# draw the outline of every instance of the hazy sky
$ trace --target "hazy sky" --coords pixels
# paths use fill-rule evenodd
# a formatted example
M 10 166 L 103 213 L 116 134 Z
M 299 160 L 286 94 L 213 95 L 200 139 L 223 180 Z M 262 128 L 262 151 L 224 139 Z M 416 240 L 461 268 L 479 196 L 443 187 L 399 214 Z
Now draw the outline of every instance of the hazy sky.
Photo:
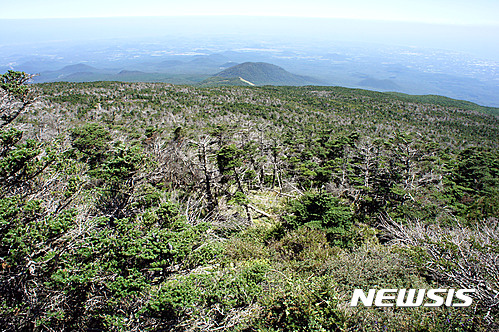
M 499 0 L 493 0 L 343 0 L 258 0 L 246 1 L 224 0 L 180 0 L 174 1 L 154 0 L 16 0 L 0 0 L 0 19 L 39 18 L 113 17 L 122 16 L 172 16 L 195 15 L 228 15 L 273 16 L 321 17 L 400 21 L 472 25 L 499 25 Z

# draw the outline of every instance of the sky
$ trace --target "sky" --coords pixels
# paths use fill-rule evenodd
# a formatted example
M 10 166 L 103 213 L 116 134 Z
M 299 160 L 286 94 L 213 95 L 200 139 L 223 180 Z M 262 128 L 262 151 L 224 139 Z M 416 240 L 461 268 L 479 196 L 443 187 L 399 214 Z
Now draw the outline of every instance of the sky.
M 0 0 L 0 19 L 78 18 L 87 17 L 116 17 L 163 16 L 218 15 L 273 16 L 342 18 L 351 19 L 414 22 L 437 24 L 470 25 L 499 25 L 499 0 L 348 0 L 257 0 L 247 1 L 225 0 L 183 0 L 179 1 L 151 0 L 18 0 Z

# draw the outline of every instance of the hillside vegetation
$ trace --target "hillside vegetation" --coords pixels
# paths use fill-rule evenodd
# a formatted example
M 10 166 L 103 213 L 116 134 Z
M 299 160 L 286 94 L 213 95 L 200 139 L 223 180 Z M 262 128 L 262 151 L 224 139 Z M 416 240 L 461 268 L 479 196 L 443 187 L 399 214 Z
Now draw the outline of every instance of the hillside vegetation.
M 303 331 L 486 331 L 498 328 L 499 158 L 499 119 L 463 102 L 461 108 L 429 99 L 331 87 L 194 87 L 155 83 L 55 83 L 26 86 L 27 75 L 10 72 L 1 77 L 0 176 L 0 327 L 6 331 Z M 471 307 L 349 307 L 353 289 L 410 288 L 475 288 Z

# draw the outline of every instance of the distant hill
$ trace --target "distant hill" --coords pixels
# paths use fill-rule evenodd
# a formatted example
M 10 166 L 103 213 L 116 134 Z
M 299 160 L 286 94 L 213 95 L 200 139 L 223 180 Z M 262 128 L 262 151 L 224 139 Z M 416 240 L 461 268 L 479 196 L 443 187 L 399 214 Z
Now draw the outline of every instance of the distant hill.
M 80 64 L 69 65 L 57 70 L 41 72 L 39 76 L 35 77 L 34 82 L 39 82 L 62 81 L 85 81 L 90 80 L 95 74 L 100 72 L 101 70 L 91 66 L 82 63 L 78 63 Z
M 244 62 L 246 63 L 239 64 L 226 69 L 215 75 L 215 77 L 230 78 L 240 78 L 255 85 L 282 85 L 295 86 L 321 84 L 318 80 L 309 77 L 297 75 L 291 73 L 278 66 L 269 63 L 259 62 Z
M 59 72 L 65 74 L 70 74 L 86 72 L 94 72 L 99 70 L 91 66 L 81 63 L 78 64 L 65 66 L 57 72 Z
M 116 75 L 122 76 L 127 75 L 143 75 L 147 74 L 141 71 L 137 71 L 123 70 L 121 71 Z
M 39 58 L 35 58 L 31 60 L 24 62 L 21 64 L 12 68 L 8 65 L 7 69 L 12 69 L 29 73 L 39 73 L 45 71 L 56 70 L 64 66 L 66 64 L 60 60 L 48 59 L 45 57 L 41 57 Z
M 230 61 L 221 65 L 220 66 L 221 69 L 226 69 L 234 66 L 240 64 L 232 61 Z
M 78 72 L 69 74 L 64 76 L 63 80 L 66 81 L 83 82 L 88 80 L 92 80 L 96 74 L 92 72 L 88 71 L 81 71 L 83 72 Z

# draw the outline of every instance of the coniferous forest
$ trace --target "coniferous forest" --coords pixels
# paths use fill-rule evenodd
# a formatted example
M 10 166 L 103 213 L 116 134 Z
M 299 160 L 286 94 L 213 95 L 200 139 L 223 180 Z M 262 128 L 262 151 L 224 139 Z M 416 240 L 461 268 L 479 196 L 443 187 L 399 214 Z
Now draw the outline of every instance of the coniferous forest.
M 491 331 L 499 328 L 499 110 L 437 96 L 412 96 L 333 87 L 199 87 L 154 83 L 123 83 L 113 82 L 29 84 L 29 74 L 10 71 L 0 76 L 0 327 L 1 331 L 452 331 Z M 353 289 L 476 289 L 471 307 L 438 306 L 402 307 L 350 306 Z

